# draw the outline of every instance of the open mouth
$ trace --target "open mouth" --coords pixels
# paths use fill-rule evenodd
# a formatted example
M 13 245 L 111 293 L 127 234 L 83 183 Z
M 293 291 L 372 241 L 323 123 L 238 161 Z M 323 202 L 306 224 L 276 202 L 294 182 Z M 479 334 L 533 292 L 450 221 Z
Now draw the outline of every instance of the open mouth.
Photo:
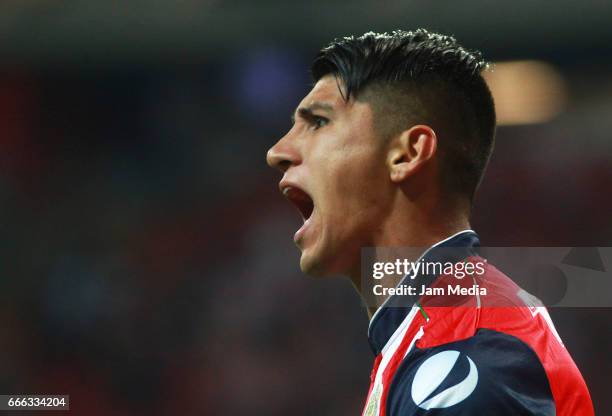
M 307 221 L 311 216 L 314 209 L 314 204 L 312 199 L 307 193 L 300 189 L 294 186 L 286 186 L 282 190 L 283 195 L 297 208 L 301 215 L 304 221 Z

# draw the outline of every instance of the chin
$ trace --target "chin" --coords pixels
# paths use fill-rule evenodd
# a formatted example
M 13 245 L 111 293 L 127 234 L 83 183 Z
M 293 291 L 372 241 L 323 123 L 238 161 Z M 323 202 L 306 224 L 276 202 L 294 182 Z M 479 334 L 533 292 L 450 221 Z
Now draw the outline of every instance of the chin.
M 300 268 L 302 272 L 311 276 L 318 277 L 322 277 L 328 275 L 325 271 L 325 267 L 324 267 L 315 259 L 303 252 L 300 261 Z
M 329 276 L 334 274 L 321 253 L 316 253 L 312 249 L 308 250 L 303 250 L 300 260 L 300 268 L 302 272 L 311 276 L 316 277 L 322 277 Z
M 340 255 L 336 252 L 325 252 L 321 250 L 316 251 L 311 248 L 308 250 L 303 250 L 300 260 L 300 270 L 304 273 L 314 277 L 335 277 L 347 274 L 345 269 L 341 266 L 339 261 Z

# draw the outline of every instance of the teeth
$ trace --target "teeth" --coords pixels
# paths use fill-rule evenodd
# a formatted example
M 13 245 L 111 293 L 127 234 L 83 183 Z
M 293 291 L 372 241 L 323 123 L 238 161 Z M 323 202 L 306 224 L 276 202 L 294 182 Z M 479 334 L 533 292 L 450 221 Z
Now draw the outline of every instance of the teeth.
M 298 210 L 305 221 L 310 217 L 314 209 L 314 205 L 312 200 L 308 194 L 300 189 L 292 186 L 285 186 L 281 188 L 281 192 Z

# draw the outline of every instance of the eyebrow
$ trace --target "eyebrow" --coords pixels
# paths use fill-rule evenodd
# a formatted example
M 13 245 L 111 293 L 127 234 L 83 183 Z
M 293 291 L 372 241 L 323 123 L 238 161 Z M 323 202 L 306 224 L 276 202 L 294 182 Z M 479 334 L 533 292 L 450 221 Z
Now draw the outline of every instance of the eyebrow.
M 316 101 L 310 105 L 305 107 L 300 107 L 295 110 L 294 114 L 291 115 L 291 120 L 294 125 L 295 121 L 295 114 L 299 114 L 301 116 L 305 118 L 310 118 L 314 115 L 314 111 L 320 110 L 329 113 L 333 113 L 334 110 L 332 105 L 324 102 Z

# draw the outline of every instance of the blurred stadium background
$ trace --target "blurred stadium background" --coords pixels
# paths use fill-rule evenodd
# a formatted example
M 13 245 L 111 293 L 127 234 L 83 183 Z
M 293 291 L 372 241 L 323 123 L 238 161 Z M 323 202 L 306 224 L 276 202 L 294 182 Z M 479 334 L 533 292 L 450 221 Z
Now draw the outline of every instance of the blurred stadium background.
M 532 1 L 495 2 L 407 1 L 365 2 L 314 1 L 306 3 L 263 1 L 130 1 L 3 0 L 0 8 L 0 393 L 70 393 L 72 413 L 92 415 L 348 415 L 360 413 L 367 387 L 372 357 L 366 341 L 367 316 L 347 281 L 336 279 L 324 281 L 302 277 L 291 238 L 300 219 L 277 191 L 278 176 L 264 165 L 265 151 L 289 128 L 289 115 L 309 86 L 307 68 L 317 49 L 334 37 L 374 30 L 427 28 L 455 35 L 466 46 L 483 50 L 487 58 L 500 63 L 491 78 L 503 126 L 498 131 L 496 152 L 476 203 L 473 224 L 486 245 L 612 246 L 612 138 L 612 8 L 610 2 Z M 609 387 L 612 313 L 610 309 L 552 309 L 557 328 L 586 378 L 599 415 L 612 414 Z

